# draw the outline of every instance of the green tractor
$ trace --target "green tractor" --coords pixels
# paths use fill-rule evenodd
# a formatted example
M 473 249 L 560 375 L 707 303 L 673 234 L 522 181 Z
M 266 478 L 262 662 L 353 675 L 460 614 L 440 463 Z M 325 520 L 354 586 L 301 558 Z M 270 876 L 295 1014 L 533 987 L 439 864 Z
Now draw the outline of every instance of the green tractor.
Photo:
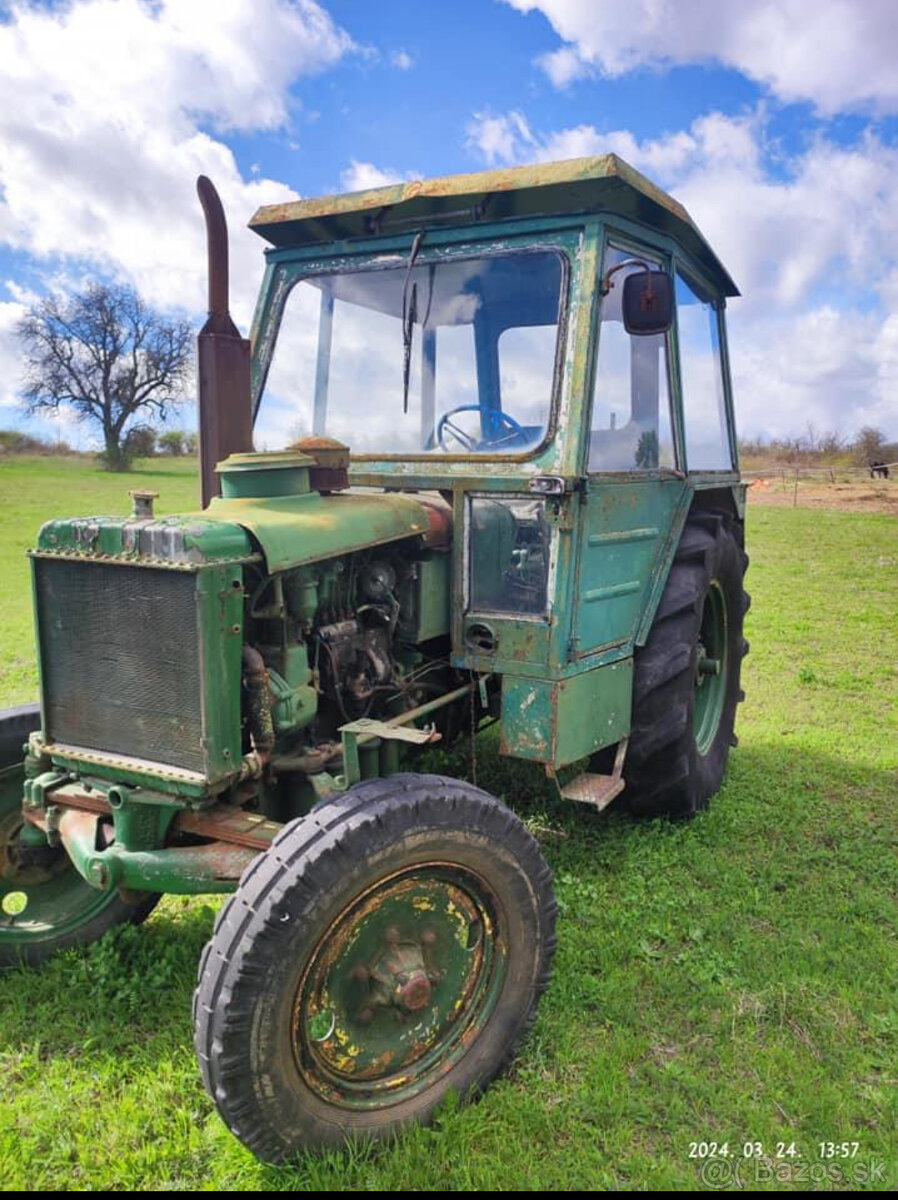
M 512 1059 L 548 981 L 555 939 L 552 879 L 536 841 L 506 804 L 476 786 L 475 732 L 497 722 L 501 750 L 557 780 L 560 796 L 601 810 L 616 797 L 637 816 L 691 817 L 720 787 L 733 737 L 744 643 L 744 489 L 739 479 L 723 309 L 734 284 L 683 208 L 615 155 L 425 181 L 260 209 L 250 225 L 268 244 L 267 265 L 250 340 L 243 340 L 228 314 L 227 226 L 213 186 L 199 180 L 209 242 L 210 316 L 199 338 L 202 512 L 156 517 L 151 494 L 135 493 L 133 515 L 52 520 L 41 529 L 32 557 L 41 701 L 0 718 L 0 961 L 30 964 L 148 915 L 161 894 L 230 893 L 201 961 L 194 1006 L 196 1050 L 207 1089 L 233 1134 L 268 1162 L 354 1135 L 383 1136 L 431 1115 L 446 1095 L 478 1092 Z M 470 780 L 414 771 L 422 750 L 470 739 Z

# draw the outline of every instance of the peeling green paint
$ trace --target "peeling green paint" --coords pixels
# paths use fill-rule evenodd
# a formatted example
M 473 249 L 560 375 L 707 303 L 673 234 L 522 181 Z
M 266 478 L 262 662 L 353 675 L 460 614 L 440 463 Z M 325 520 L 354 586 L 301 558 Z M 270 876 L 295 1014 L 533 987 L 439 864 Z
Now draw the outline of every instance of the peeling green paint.
M 426 537 L 431 528 L 426 507 L 413 496 L 396 493 L 349 492 L 321 496 L 318 492 L 264 499 L 213 499 L 207 511 L 220 523 L 228 522 L 250 532 L 262 547 L 269 572 L 276 572 L 333 557 L 355 550 L 412 536 Z

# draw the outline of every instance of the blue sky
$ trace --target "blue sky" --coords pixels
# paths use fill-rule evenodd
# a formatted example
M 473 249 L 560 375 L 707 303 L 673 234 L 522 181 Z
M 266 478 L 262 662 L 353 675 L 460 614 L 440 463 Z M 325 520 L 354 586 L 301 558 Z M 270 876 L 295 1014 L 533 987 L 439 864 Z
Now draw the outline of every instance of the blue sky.
M 788 434 L 875 425 L 898 437 L 898 6 L 891 0 L 748 0 L 459 0 L 447 5 L 408 0 L 153 0 L 73 0 L 64 4 L 0 4 L 0 425 L 22 424 L 15 397 L 18 372 L 13 328 L 25 305 L 44 290 L 74 288 L 97 274 L 132 282 L 157 306 L 202 317 L 204 250 L 192 181 L 201 169 L 220 185 L 234 232 L 234 309 L 246 325 L 261 271 L 261 243 L 240 228 L 259 202 L 378 184 L 389 180 L 614 150 L 684 201 L 744 291 L 730 309 L 730 335 L 741 428 L 747 433 Z M 85 442 L 86 434 L 63 421 L 64 436 Z

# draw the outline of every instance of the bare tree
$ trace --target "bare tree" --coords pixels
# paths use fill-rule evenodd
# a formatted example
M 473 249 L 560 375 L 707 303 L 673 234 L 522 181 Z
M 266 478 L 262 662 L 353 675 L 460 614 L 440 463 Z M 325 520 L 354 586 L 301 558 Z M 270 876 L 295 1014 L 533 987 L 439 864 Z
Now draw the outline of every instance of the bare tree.
M 881 430 L 873 427 L 865 426 L 857 434 L 854 444 L 855 455 L 858 462 L 867 467 L 882 457 L 883 449 L 885 442 L 885 437 Z
M 24 316 L 16 328 L 26 364 L 21 394 L 30 414 L 70 407 L 81 420 L 95 424 L 103 434 L 105 464 L 112 470 L 128 469 L 127 429 L 132 418 L 165 420 L 167 410 L 181 402 L 191 367 L 193 338 L 187 321 L 167 319 L 146 305 L 132 287 L 95 284 L 63 300 L 51 295 L 43 299 Z
M 829 430 L 822 433 L 820 437 L 819 446 L 819 451 L 822 457 L 827 459 L 831 459 L 839 455 L 845 450 L 846 444 L 846 437 L 834 430 Z

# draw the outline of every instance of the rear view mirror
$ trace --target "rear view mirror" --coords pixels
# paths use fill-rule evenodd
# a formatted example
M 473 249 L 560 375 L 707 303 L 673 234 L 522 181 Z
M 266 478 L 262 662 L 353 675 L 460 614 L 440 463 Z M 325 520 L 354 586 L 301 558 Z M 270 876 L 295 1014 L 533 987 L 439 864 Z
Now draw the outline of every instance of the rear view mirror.
M 673 291 L 671 278 L 666 272 L 658 270 L 646 270 L 628 275 L 624 280 L 622 300 L 623 323 L 627 333 L 635 336 L 665 333 L 670 329 L 673 317 Z

